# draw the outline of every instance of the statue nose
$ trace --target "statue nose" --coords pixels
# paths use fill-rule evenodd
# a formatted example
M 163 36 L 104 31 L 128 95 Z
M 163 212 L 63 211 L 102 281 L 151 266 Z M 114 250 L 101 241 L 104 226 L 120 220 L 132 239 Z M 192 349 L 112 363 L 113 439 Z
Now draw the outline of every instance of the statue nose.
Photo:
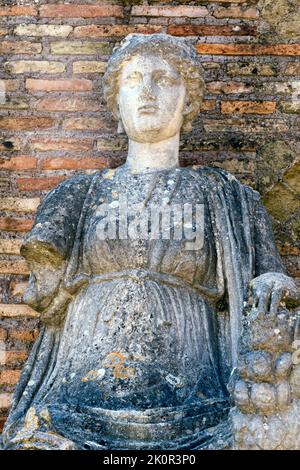
M 153 89 L 150 83 L 147 83 L 143 85 L 142 92 L 142 96 L 152 100 L 156 99 L 155 98 L 153 91 Z

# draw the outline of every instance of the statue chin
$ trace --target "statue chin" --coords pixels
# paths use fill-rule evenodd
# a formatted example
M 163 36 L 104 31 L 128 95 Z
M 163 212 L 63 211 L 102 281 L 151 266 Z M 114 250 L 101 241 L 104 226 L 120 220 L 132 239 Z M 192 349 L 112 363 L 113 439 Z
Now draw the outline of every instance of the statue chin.
M 32 229 L 25 237 L 21 250 L 31 269 L 30 285 L 24 300 L 40 311 L 43 327 L 21 376 L 14 402 L 3 433 L 3 448 L 8 449 L 182 450 L 221 449 L 299 449 L 300 421 L 300 366 L 292 354 L 298 319 L 283 305 L 285 298 L 300 301 L 294 281 L 286 276 L 275 244 L 270 221 L 257 192 L 239 182 L 234 176 L 218 168 L 178 166 L 179 132 L 183 122 L 183 107 L 187 94 L 191 104 L 188 125 L 199 110 L 203 92 L 201 69 L 190 46 L 169 35 L 129 35 L 110 60 L 104 80 L 107 100 L 116 117 L 119 95 L 121 115 L 129 140 L 128 164 L 118 168 L 80 175 L 63 182 L 48 195 L 40 206 Z M 130 163 L 135 163 L 135 168 L 154 168 L 155 171 L 131 171 Z M 147 113 L 135 113 L 142 99 Z M 155 114 L 150 103 L 158 103 Z

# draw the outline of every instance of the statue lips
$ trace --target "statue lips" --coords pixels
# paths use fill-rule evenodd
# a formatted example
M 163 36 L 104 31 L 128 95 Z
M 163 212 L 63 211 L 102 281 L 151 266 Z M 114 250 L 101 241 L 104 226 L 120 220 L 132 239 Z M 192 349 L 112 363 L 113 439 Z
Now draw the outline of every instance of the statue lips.
M 152 104 L 146 104 L 144 105 L 139 107 L 138 110 L 139 112 L 149 114 L 155 113 L 159 108 L 159 106 Z

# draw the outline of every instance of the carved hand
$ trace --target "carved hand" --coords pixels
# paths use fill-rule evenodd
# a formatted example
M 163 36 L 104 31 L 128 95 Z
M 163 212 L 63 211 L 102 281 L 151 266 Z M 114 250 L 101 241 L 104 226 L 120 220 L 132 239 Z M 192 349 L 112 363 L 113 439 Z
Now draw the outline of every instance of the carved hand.
M 281 301 L 292 302 L 295 307 L 300 303 L 300 293 L 293 279 L 285 274 L 273 272 L 269 272 L 261 275 L 252 280 L 249 285 L 249 292 L 248 305 L 252 308 L 250 314 L 251 318 L 254 319 L 267 314 L 274 316 L 276 315 L 281 302 Z

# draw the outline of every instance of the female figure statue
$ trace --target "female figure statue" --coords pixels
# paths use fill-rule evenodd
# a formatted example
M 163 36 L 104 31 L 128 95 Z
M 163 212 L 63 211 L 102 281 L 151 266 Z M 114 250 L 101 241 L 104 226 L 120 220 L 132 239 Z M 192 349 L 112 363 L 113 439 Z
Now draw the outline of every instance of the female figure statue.
M 179 40 L 166 35 L 129 35 L 112 55 L 104 79 L 104 92 L 109 107 L 130 139 L 127 162 L 116 170 L 105 170 L 73 178 L 61 184 L 47 196 L 39 209 L 34 226 L 24 241 L 21 251 L 31 269 L 30 281 L 24 301 L 40 312 L 44 326 L 25 367 L 14 398 L 14 403 L 3 434 L 4 449 L 184 449 L 225 448 L 231 445 L 231 431 L 228 422 L 229 403 L 227 385 L 231 371 L 237 363 L 242 316 L 248 285 L 252 280 L 252 302 L 256 313 L 276 314 L 281 297 L 294 294 L 296 288 L 291 278 L 285 275 L 274 242 L 268 218 L 257 193 L 222 170 L 205 168 L 180 168 L 178 157 L 180 129 L 188 130 L 200 107 L 204 86 L 201 69 L 194 50 Z M 161 211 L 161 221 L 168 213 L 171 230 L 157 235 L 148 216 Z M 189 207 L 193 207 L 193 216 L 187 221 L 185 215 Z

